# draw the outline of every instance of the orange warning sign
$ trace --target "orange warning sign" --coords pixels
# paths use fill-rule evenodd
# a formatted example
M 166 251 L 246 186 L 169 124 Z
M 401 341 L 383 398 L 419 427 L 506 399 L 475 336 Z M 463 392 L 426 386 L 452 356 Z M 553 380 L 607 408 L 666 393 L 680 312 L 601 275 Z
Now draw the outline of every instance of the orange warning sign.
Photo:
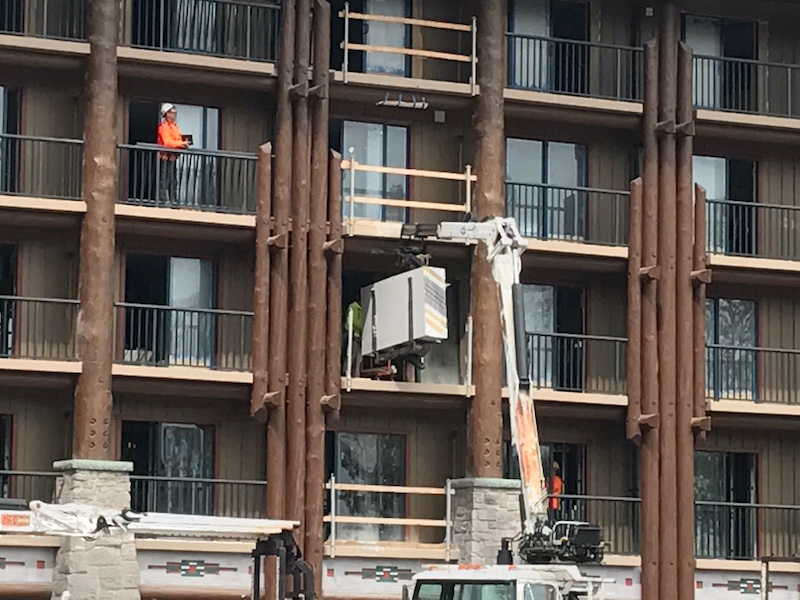
M 30 515 L 25 514 L 1 513 L 0 516 L 0 527 L 7 528 L 26 528 L 30 526 Z

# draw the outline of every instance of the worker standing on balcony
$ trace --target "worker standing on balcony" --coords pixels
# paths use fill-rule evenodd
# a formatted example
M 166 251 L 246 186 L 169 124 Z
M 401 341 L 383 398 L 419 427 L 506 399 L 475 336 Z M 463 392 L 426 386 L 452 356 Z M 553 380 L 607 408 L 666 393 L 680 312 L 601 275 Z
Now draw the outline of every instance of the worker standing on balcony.
M 177 162 L 179 154 L 172 152 L 159 152 L 159 201 L 166 204 L 177 204 Z M 162 121 L 159 125 L 157 133 L 158 144 L 167 148 L 180 149 L 185 149 L 189 147 L 189 141 L 182 135 L 176 120 L 177 116 L 177 110 L 173 104 L 165 103 L 161 108 Z
M 548 490 L 550 494 L 549 505 L 549 517 L 552 523 L 559 520 L 561 508 L 561 495 L 563 492 L 563 481 L 560 475 L 560 465 L 554 461 L 552 465 L 552 473 L 548 485 Z
M 344 316 L 344 334 L 342 342 L 343 375 L 346 373 L 351 322 L 352 317 L 352 336 L 353 340 L 351 361 L 350 365 L 351 369 L 351 377 L 360 377 L 362 357 L 361 356 L 361 338 L 363 327 L 363 322 L 362 307 L 358 301 L 354 301 L 348 306 Z

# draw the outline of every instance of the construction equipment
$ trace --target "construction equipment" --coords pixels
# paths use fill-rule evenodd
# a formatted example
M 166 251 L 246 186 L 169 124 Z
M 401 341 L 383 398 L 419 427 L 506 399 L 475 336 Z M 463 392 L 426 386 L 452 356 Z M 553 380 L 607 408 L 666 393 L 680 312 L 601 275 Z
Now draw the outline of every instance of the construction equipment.
M 578 563 L 598 563 L 602 561 L 604 544 L 602 531 L 598 526 L 578 521 L 564 521 L 550 522 L 547 511 L 548 492 L 545 482 L 536 419 L 530 389 L 527 354 L 523 292 L 520 282 L 521 257 L 527 247 L 527 242 L 518 230 L 514 219 L 496 217 L 479 222 L 444 222 L 437 227 L 436 237 L 441 240 L 452 240 L 485 244 L 493 276 L 499 287 L 501 322 L 503 333 L 512 441 L 518 456 L 522 491 L 521 506 L 523 525 L 521 534 L 517 536 L 519 556 L 528 564 L 545 564 L 555 560 Z M 510 562 L 508 543 L 504 541 L 504 547 L 498 555 L 504 562 Z
M 141 538 L 172 537 L 187 539 L 252 541 L 255 545 L 251 555 L 254 561 L 253 576 L 253 598 L 261 598 L 262 565 L 264 557 L 273 556 L 278 557 L 279 587 L 277 596 L 280 600 L 299 598 L 314 600 L 314 577 L 310 566 L 304 560 L 291 532 L 299 526 L 298 522 L 264 519 L 251 519 L 156 513 L 136 513 L 126 510 L 121 511 L 80 504 L 48 504 L 38 501 L 32 501 L 29 510 L 0 509 L 0 533 L 20 533 L 25 534 L 76 537 L 92 540 L 107 535 L 115 535 L 129 532 Z M 285 582 L 287 577 L 292 578 L 292 590 L 286 590 Z

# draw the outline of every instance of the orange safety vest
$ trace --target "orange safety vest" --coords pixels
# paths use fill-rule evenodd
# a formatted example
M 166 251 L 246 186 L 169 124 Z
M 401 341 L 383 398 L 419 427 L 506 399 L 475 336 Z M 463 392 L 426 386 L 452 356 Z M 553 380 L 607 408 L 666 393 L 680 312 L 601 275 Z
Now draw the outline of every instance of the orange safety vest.
M 559 496 L 563 493 L 563 480 L 557 475 L 552 475 L 550 482 L 550 491 L 551 495 L 550 502 L 550 508 L 553 510 L 560 510 L 560 500 Z
M 184 143 L 181 132 L 177 123 L 171 123 L 165 120 L 159 124 L 157 132 L 158 144 L 169 148 L 182 149 Z M 160 153 L 159 155 L 162 160 L 177 160 L 178 156 L 173 153 Z

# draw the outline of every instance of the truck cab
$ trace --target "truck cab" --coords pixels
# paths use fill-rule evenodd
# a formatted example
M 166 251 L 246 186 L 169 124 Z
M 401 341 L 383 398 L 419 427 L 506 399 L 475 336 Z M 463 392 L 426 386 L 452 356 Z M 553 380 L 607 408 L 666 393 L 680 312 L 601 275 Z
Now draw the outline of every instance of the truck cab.
M 433 566 L 415 576 L 412 600 L 604 600 L 601 590 L 602 580 L 583 575 L 575 565 L 502 565 L 488 566 L 466 565 L 451 565 Z

